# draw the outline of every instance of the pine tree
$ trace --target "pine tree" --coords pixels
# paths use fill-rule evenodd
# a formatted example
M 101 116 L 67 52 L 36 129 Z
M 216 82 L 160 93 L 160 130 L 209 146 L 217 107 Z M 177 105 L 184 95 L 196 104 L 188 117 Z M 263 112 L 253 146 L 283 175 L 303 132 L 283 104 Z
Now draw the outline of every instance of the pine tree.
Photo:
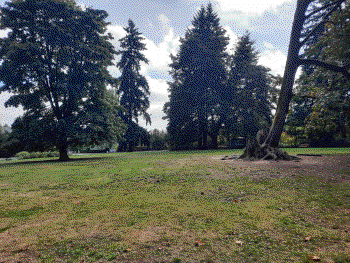
M 247 138 L 255 136 L 259 129 L 263 127 L 267 127 L 271 125 L 271 103 L 269 100 L 269 87 L 272 83 L 272 79 L 268 69 L 258 64 L 258 53 L 254 47 L 254 43 L 251 39 L 248 32 L 239 39 L 234 55 L 229 59 L 230 67 L 228 82 L 227 104 L 231 104 L 230 112 L 236 116 L 237 123 L 227 123 L 226 126 L 234 129 L 233 125 L 238 125 L 242 127 L 240 133 Z
M 121 47 L 123 49 L 116 53 L 121 56 L 121 60 L 117 63 L 117 67 L 121 70 L 121 75 L 118 79 L 120 83 L 116 93 L 120 96 L 120 103 L 125 109 L 121 115 L 122 119 L 127 124 L 127 129 L 124 138 L 124 142 L 120 150 L 125 150 L 132 151 L 138 136 L 137 130 L 139 117 L 142 116 L 146 121 L 146 123 L 151 123 L 150 116 L 146 111 L 149 106 L 149 100 L 148 96 L 150 95 L 148 83 L 145 77 L 140 74 L 140 62 L 148 63 L 148 59 L 141 52 L 146 49 L 145 44 L 142 42 L 144 39 L 136 27 L 132 20 L 128 20 L 128 27 L 124 28 L 127 34 L 124 38 L 120 39 Z
M 173 63 L 169 66 L 172 68 L 170 73 L 174 80 L 170 85 L 170 100 L 167 111 L 169 122 L 168 128 L 169 136 L 175 148 L 189 148 L 193 141 L 197 141 L 199 149 L 207 148 L 207 138 L 210 131 L 220 120 L 216 109 L 221 100 L 222 92 L 226 78 L 225 59 L 227 55 L 225 51 L 228 43 L 228 37 L 225 36 L 225 30 L 221 27 L 218 16 L 213 10 L 212 5 L 209 3 L 206 7 L 202 7 L 192 21 L 193 28 L 188 30 L 181 42 L 180 50 L 178 54 L 172 57 Z

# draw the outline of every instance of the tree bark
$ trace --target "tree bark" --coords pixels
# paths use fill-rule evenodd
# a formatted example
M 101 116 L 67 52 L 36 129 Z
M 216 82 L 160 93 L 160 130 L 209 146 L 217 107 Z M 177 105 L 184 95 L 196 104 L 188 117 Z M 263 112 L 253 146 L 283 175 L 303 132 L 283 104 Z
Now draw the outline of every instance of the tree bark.
M 290 102 L 292 98 L 293 93 L 292 92 L 294 81 L 295 76 L 297 69 L 300 65 L 299 52 L 301 45 L 299 40 L 301 36 L 301 32 L 305 21 L 305 14 L 309 4 L 310 4 L 310 1 L 298 1 L 293 23 L 289 46 L 288 53 L 284 75 L 275 117 L 268 136 L 267 137 L 265 143 L 273 147 L 278 147 L 278 146 L 285 122 L 286 116 L 288 112 Z
M 64 161 L 69 161 L 70 159 L 68 155 L 68 148 L 67 144 L 63 144 L 63 145 L 58 146 L 59 154 L 59 161 L 66 162 Z
M 219 148 L 218 147 L 218 133 L 213 133 L 215 134 L 210 135 L 212 142 L 212 147 L 215 149 Z

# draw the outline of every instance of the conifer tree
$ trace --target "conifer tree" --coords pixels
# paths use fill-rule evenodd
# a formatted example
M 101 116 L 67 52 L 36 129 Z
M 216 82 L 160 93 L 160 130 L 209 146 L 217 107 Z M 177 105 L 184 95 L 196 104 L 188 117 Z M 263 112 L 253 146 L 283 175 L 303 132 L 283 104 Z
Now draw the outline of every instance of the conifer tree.
M 149 95 L 150 95 L 148 83 L 145 77 L 140 74 L 140 62 L 148 63 L 148 61 L 142 52 L 142 51 L 146 49 L 145 44 L 142 42 L 144 39 L 132 20 L 128 20 L 128 27 L 124 28 L 127 34 L 124 38 L 120 39 L 121 46 L 121 50 L 116 53 L 121 56 L 121 60 L 117 63 L 117 67 L 121 70 L 121 75 L 118 79 L 120 83 L 117 92 L 120 98 L 120 104 L 126 109 L 122 112 L 121 116 L 127 127 L 123 142 L 121 144 L 120 150 L 123 151 L 125 150 L 132 151 L 137 140 L 139 127 L 137 124 L 140 116 L 142 116 L 146 121 L 146 123 L 151 123 L 150 116 L 146 111 L 149 106 Z
M 181 40 L 180 50 L 177 55 L 172 57 L 171 74 L 174 80 L 170 85 L 170 101 L 166 110 L 167 116 L 169 120 L 168 131 L 174 148 L 189 148 L 193 141 L 197 141 L 199 149 L 207 148 L 207 139 L 210 128 L 215 126 L 220 120 L 216 110 L 217 105 L 221 102 L 226 76 L 225 60 L 226 56 L 226 47 L 228 43 L 228 37 L 225 36 L 225 31 L 220 24 L 220 21 L 217 15 L 213 10 L 212 5 L 208 4 L 206 7 L 202 7 L 192 21 L 193 28 L 189 29 Z
M 231 104 L 230 112 L 236 116 L 237 123 L 227 123 L 227 127 L 234 129 L 233 125 L 239 124 L 241 128 L 240 133 L 247 138 L 255 136 L 259 129 L 263 127 L 267 127 L 271 125 L 271 104 L 268 93 L 272 80 L 271 76 L 268 69 L 258 64 L 258 53 L 254 47 L 254 43 L 251 39 L 248 32 L 239 39 L 234 55 L 230 59 L 230 69 L 228 81 L 228 90 L 226 98 L 227 100 L 227 104 Z

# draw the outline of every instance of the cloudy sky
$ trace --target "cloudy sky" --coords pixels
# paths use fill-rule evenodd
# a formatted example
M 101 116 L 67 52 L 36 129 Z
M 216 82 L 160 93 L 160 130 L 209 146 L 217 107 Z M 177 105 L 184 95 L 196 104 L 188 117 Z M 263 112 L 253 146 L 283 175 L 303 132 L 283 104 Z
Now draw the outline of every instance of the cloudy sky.
M 127 26 L 128 18 L 132 19 L 144 37 L 147 49 L 144 53 L 149 60 L 149 64 L 142 65 L 142 74 L 146 76 L 151 90 L 150 100 L 151 104 L 148 111 L 151 115 L 152 125 L 145 126 L 143 120 L 139 123 L 148 129 L 166 129 L 167 122 L 161 119 L 164 115 L 162 111 L 163 105 L 168 99 L 168 88 L 167 81 L 171 80 L 168 73 L 170 60 L 170 54 L 176 54 L 179 48 L 179 38 L 183 37 L 193 18 L 202 4 L 207 5 L 208 0 L 135 0 L 131 1 L 119 0 L 110 1 L 106 0 L 95 1 L 91 0 L 78 0 L 79 5 L 105 10 L 110 14 L 107 20 L 111 23 L 109 29 L 115 38 L 113 42 L 117 50 L 119 46 L 119 39 L 125 35 L 123 27 Z M 247 0 L 243 1 L 225 0 L 212 0 L 211 2 L 219 15 L 221 24 L 225 29 L 231 40 L 227 51 L 232 52 L 238 37 L 248 30 L 255 41 L 255 47 L 260 53 L 260 64 L 269 67 L 274 74 L 283 74 L 292 23 L 297 0 Z M 5 108 L 4 104 L 11 94 L 3 93 L 0 96 L 0 123 L 11 125 L 15 119 L 23 113 L 22 108 Z M 113 76 L 119 76 L 119 71 L 114 67 L 109 68 Z M 6 32 L 0 30 L 0 37 L 6 36 Z M 0 0 L 0 5 L 4 4 L 5 0 Z

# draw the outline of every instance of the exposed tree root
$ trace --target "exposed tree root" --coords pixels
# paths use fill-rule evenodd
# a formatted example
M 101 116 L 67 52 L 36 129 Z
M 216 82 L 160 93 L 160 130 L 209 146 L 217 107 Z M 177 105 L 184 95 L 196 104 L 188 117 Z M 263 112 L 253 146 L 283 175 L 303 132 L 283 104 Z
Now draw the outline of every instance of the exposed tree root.
M 301 160 L 301 158 L 294 156 L 290 155 L 285 151 L 278 148 L 272 147 L 264 142 L 266 134 L 264 131 L 259 131 L 257 135 L 257 137 L 250 138 L 248 139 L 246 147 L 243 154 L 239 157 L 239 159 L 250 160 L 276 160 L 274 161 L 283 160 L 291 161 L 294 160 Z

